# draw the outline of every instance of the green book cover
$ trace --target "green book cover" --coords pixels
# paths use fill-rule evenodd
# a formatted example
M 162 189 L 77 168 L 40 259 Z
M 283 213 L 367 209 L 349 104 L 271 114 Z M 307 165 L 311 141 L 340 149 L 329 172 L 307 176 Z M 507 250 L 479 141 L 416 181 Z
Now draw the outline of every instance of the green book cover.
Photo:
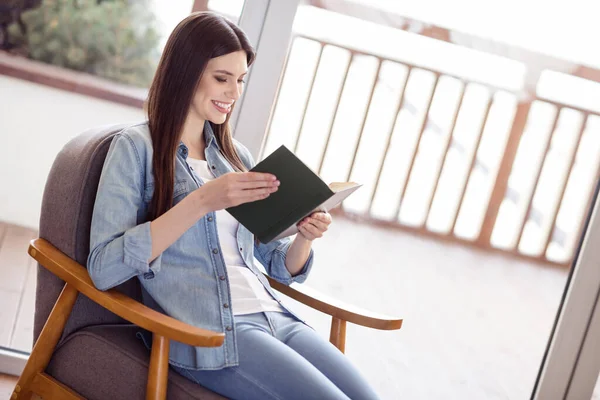
M 228 208 L 227 211 L 258 238 L 263 243 L 289 236 L 298 232 L 296 224 L 306 216 L 316 211 L 328 211 L 337 205 L 362 185 L 351 182 L 327 184 L 294 154 L 283 145 L 252 168 L 251 172 L 264 172 L 274 174 L 280 182 L 278 190 L 265 199 Z

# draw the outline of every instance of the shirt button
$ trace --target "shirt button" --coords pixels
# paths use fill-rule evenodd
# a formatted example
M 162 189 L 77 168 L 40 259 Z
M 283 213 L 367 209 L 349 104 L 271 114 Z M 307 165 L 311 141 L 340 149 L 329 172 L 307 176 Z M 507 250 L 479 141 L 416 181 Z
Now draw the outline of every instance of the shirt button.
M 240 247 L 240 251 L 243 251 L 243 248 Z
M 210 222 L 214 221 L 213 220 L 213 217 L 210 217 L 209 215 L 208 220 Z
M 155 276 L 154 272 L 151 269 L 150 271 L 143 274 L 143 277 L 146 279 L 153 279 Z
M 218 254 L 219 250 L 218 252 L 218 249 L 214 248 L 216 249 L 213 249 L 213 253 L 215 254 Z
M 232 327 L 231 326 L 227 326 L 226 329 L 228 331 L 232 331 Z
M 219 275 L 219 279 L 222 281 L 226 280 L 225 279 L 225 276 L 221 275 L 220 277 Z
M 229 308 L 229 304 L 228 303 L 224 303 L 226 304 L 223 304 L 224 309 L 225 308 Z
M 213 170 L 216 169 L 215 165 L 212 165 L 212 168 Z

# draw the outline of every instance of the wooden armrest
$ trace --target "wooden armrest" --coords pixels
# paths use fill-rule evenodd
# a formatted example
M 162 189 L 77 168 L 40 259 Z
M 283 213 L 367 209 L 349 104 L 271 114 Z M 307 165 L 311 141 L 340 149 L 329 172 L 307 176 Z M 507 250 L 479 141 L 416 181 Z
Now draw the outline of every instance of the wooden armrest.
M 352 306 L 326 296 L 314 290 L 307 287 L 298 287 L 300 285 L 288 286 L 277 281 L 270 277 L 265 275 L 274 289 L 310 307 L 343 321 L 347 321 L 355 324 L 376 329 L 385 330 L 395 330 L 401 328 L 403 320 L 398 318 L 375 313 Z
M 46 240 L 39 238 L 31 241 L 28 253 L 42 265 L 62 280 L 70 284 L 87 297 L 114 313 L 136 325 L 170 339 L 194 346 L 209 347 L 217 347 L 223 345 L 225 334 L 195 327 L 158 312 L 115 290 L 100 291 L 94 285 L 85 267 L 71 259 Z

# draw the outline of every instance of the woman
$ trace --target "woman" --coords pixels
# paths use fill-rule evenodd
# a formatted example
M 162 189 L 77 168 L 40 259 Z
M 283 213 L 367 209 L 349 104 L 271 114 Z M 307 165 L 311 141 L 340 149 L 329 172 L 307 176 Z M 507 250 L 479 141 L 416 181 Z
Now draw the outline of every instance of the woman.
M 111 144 L 100 179 L 91 225 L 91 249 L 87 266 L 95 285 L 103 291 L 137 276 L 142 283 L 144 304 L 189 324 L 225 333 L 224 345 L 216 348 L 199 348 L 172 341 L 169 361 L 173 368 L 185 377 L 227 397 L 239 399 L 373 399 L 377 396 L 342 353 L 322 338 L 284 307 L 257 267 L 260 263 L 271 277 L 285 284 L 304 281 L 312 266 L 311 242 L 325 233 L 332 220 L 329 214 L 317 212 L 299 223 L 299 233 L 293 241 L 289 238 L 265 244 L 255 242 L 253 235 L 226 212 L 225 208 L 266 198 L 277 189 L 279 182 L 270 174 L 246 172 L 255 164 L 248 150 L 232 138 L 229 126 L 229 116 L 242 91 L 247 70 L 254 58 L 254 52 L 244 33 L 230 21 L 211 13 L 194 13 L 175 28 L 167 43 L 150 90 L 147 104 L 148 122 L 130 127 L 116 135 Z

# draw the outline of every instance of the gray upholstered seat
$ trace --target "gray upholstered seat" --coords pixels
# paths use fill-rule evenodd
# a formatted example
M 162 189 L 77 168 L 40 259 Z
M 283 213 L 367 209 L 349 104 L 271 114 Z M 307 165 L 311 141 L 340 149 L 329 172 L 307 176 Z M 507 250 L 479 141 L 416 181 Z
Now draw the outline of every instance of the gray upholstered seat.
M 50 375 L 88 399 L 125 399 L 129 400 L 145 398 L 150 353 L 134 333 L 139 329 L 85 297 L 79 294 L 61 339 L 46 371 Z M 48 178 L 44 193 L 40 224 L 40 237 L 47 240 L 78 263 L 85 265 L 89 250 L 89 237 L 92 211 L 102 166 L 112 139 L 126 125 L 117 125 L 87 131 L 70 141 L 57 156 Z M 38 266 L 34 338 L 37 339 L 65 283 L 41 266 Z M 168 399 L 221 399 L 223 398 L 189 381 L 171 370 L 169 374 Z M 141 302 L 140 286 L 137 279 L 131 279 L 116 289 Z

